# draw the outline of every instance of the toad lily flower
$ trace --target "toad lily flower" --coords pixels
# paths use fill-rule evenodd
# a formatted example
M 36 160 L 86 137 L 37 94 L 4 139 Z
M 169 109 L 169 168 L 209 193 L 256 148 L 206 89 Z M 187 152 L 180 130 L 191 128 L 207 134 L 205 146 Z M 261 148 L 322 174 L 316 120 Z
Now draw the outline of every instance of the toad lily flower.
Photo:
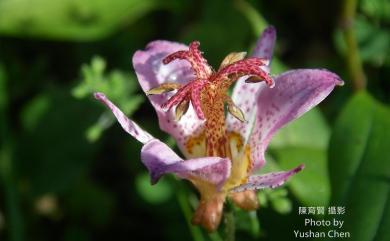
M 161 129 L 176 139 L 177 144 L 186 159 L 179 157 L 165 144 L 152 136 L 127 117 L 101 93 L 95 93 L 95 97 L 109 107 L 124 130 L 143 144 L 141 152 L 141 160 L 150 172 L 152 184 L 157 182 L 163 174 L 172 173 L 191 182 L 200 193 L 200 201 L 192 220 L 193 224 L 200 225 L 210 231 L 215 230 L 220 223 L 224 202 L 227 197 L 242 209 L 251 210 L 258 208 L 258 201 L 254 191 L 265 188 L 274 188 L 280 186 L 291 176 L 303 169 L 301 165 L 290 170 L 260 175 L 253 173 L 265 165 L 264 153 L 272 137 L 278 129 L 307 111 L 320 102 L 338 85 L 343 83 L 337 75 L 326 70 L 314 69 L 301 69 L 288 71 L 274 78 L 269 76 L 269 65 L 277 33 L 273 27 L 269 27 L 262 34 L 251 57 L 245 59 L 245 53 L 232 53 L 225 58 L 217 71 L 210 67 L 199 50 L 199 42 L 194 42 L 187 46 L 177 43 L 165 41 L 155 41 L 150 43 L 144 51 L 137 51 L 133 57 L 133 64 L 140 84 L 156 111 Z M 231 97 L 226 94 L 232 83 L 236 83 Z

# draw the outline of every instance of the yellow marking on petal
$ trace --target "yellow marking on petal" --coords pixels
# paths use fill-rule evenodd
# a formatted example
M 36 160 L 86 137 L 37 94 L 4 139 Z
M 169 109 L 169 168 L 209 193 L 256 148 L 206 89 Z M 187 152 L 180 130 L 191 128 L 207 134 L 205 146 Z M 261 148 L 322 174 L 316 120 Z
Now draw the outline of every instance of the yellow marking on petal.
M 232 162 L 231 174 L 222 189 L 224 193 L 232 188 L 247 182 L 248 174 L 251 170 L 252 166 L 252 162 L 250 158 L 250 146 L 244 146 L 243 138 L 239 133 L 233 132 L 228 132 L 226 137 L 229 146 L 228 155 L 227 156 Z M 203 157 L 207 156 L 206 147 L 206 135 L 204 130 L 202 133 L 197 136 L 193 136 L 189 138 L 185 145 L 189 158 Z M 218 190 L 215 190 L 215 186 L 211 184 L 204 180 L 200 180 L 195 178 L 190 179 L 200 192 L 202 196 L 212 196 Z
M 252 169 L 251 168 L 250 147 L 248 146 L 243 146 L 243 140 L 240 134 L 233 132 L 229 132 L 228 137 L 230 146 L 232 163 L 231 174 L 229 178 L 224 185 L 223 190 L 228 190 L 239 185 L 247 182 L 248 174 L 248 170 Z
M 206 156 L 206 149 L 205 132 L 203 131 L 197 136 L 193 136 L 188 139 L 185 145 L 189 158 L 204 157 Z
M 195 177 L 190 177 L 189 179 L 199 192 L 201 197 L 206 200 L 213 196 L 214 194 L 218 192 L 215 185 L 208 182 L 206 180 Z

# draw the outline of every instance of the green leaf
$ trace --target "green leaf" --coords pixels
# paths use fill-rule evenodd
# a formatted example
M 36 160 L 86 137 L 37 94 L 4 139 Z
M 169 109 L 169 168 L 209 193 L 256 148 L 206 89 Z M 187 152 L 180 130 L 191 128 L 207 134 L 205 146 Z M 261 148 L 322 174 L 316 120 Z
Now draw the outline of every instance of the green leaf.
M 172 186 L 165 179 L 161 179 L 157 184 L 153 185 L 151 185 L 149 176 L 146 172 L 142 174 L 138 175 L 136 179 L 136 189 L 141 197 L 146 201 L 152 204 L 157 204 L 162 203 L 166 201 L 172 197 L 173 193 Z
M 259 221 L 257 217 L 256 211 L 245 211 L 239 208 L 235 207 L 234 210 L 234 214 L 236 226 L 237 231 L 244 231 L 250 234 L 253 238 L 259 237 L 260 233 L 260 225 Z
M 46 106 L 47 110 L 41 113 L 36 118 L 34 125 L 22 125 L 30 131 L 23 131 L 17 143 L 16 153 L 17 165 L 20 169 L 21 176 L 29 181 L 29 187 L 33 194 L 39 195 L 49 192 L 58 192 L 63 191 L 73 184 L 76 178 L 86 171 L 96 147 L 96 145 L 90 145 L 85 139 L 83 134 L 88 125 L 91 123 L 99 111 L 96 104 L 91 101 L 78 101 L 69 95 L 69 89 L 63 88 L 56 88 L 51 90 L 46 90 L 45 97 L 43 103 L 49 102 L 51 104 Z M 27 104 L 23 113 L 34 113 L 30 104 Z M 29 121 L 24 120 L 23 122 L 30 123 Z
M 371 63 L 372 65 L 379 66 L 386 64 L 386 59 L 390 58 L 390 31 L 387 29 L 379 26 L 368 19 L 361 16 L 356 18 L 354 27 L 356 31 L 356 36 L 360 52 L 361 59 L 366 63 Z M 347 47 L 343 38 L 341 29 L 335 32 L 335 45 L 339 52 L 345 55 Z
M 272 139 L 270 144 L 270 148 L 297 147 L 306 147 L 324 149 L 326 148 L 328 143 L 330 134 L 329 132 L 329 128 L 321 112 L 316 107 L 301 117 L 289 124 L 285 127 L 280 130 Z
M 265 29 L 268 24 L 264 18 L 257 9 L 250 4 L 245 0 L 237 0 L 233 3 L 235 3 L 235 7 L 239 10 L 248 21 L 252 28 L 254 35 L 259 36 L 261 33 L 262 29 Z
M 345 230 L 351 232 L 355 241 L 389 240 L 390 234 L 388 230 L 390 223 L 390 161 L 389 148 L 390 144 L 389 140 L 390 132 L 390 110 L 372 98 L 369 94 L 363 92 L 354 96 L 348 103 L 337 120 L 330 143 L 329 152 L 329 161 L 332 192 L 332 204 L 346 206 L 345 225 Z
M 32 2 L 28 0 L 21 0 L 17 1 L 9 0 L 2 0 L 0 3 L 0 34 L 16 36 L 30 36 L 43 38 L 73 40 L 84 41 L 102 38 L 112 33 L 124 23 L 131 23 L 151 10 L 156 8 L 162 5 L 156 0 L 113 0 L 109 1 L 103 0 L 64 0 L 60 1 L 42 0 L 36 0 Z
M 6 76 L 5 69 L 4 69 L 2 64 L 0 64 L 0 112 L 2 112 L 6 109 L 7 103 L 8 99 L 7 101 L 8 95 L 7 97 L 6 80 Z
M 304 205 L 310 206 L 323 205 L 321 206 L 327 205 L 330 195 L 329 181 L 327 171 L 326 152 L 324 149 L 299 147 L 289 147 L 276 150 L 275 155 L 279 165 L 282 170 L 287 170 L 297 166 L 303 163 L 305 165 L 305 169 L 292 177 L 288 182 L 290 188 L 293 193 Z
M 114 213 L 116 202 L 114 195 L 108 191 L 104 189 L 87 179 L 82 178 L 78 180 L 77 184 L 72 186 L 72 188 L 68 191 L 64 197 L 64 206 L 68 212 L 67 214 L 73 219 L 73 223 L 82 220 L 97 227 L 102 227 L 108 224 Z
M 277 198 L 271 202 L 273 209 L 277 211 L 278 213 L 283 214 L 287 214 L 291 212 L 292 208 L 292 201 L 287 198 Z
M 377 18 L 386 20 L 390 20 L 390 2 L 387 0 L 361 0 L 360 2 L 360 6 L 363 12 L 369 16 L 377 19 Z
M 82 67 L 82 80 L 79 85 L 72 89 L 72 95 L 77 99 L 90 98 L 94 92 L 104 92 L 111 100 L 117 104 L 126 115 L 130 116 L 135 111 L 144 100 L 143 96 L 133 94 L 138 88 L 138 84 L 135 78 L 131 75 L 115 70 L 107 74 L 105 73 L 106 67 L 106 63 L 104 59 L 98 56 L 92 58 L 90 65 L 84 64 Z M 96 123 L 89 127 L 86 131 L 86 136 L 89 141 L 92 142 L 96 141 L 100 137 L 104 130 L 110 127 L 116 120 L 110 111 L 106 110 L 100 117 Z
M 301 203 L 309 206 L 316 205 L 325 205 L 329 202 L 330 190 L 327 169 L 326 151 L 330 135 L 329 128 L 321 112 L 316 108 L 289 124 L 278 132 L 273 138 L 270 144 L 270 152 L 275 160 L 274 165 L 278 171 L 290 169 L 304 163 L 306 168 L 301 172 L 291 178 L 288 182 L 292 192 L 298 199 Z M 288 210 L 288 205 L 286 201 L 276 201 L 277 205 L 273 204 L 274 207 L 281 207 L 280 210 Z
M 375 65 L 380 66 L 384 63 L 387 56 L 389 56 L 390 44 L 390 31 L 382 28 L 364 18 L 361 17 L 356 19 L 356 25 L 355 25 L 359 48 L 361 57 L 363 61 L 371 63 Z
M 21 115 L 21 119 L 23 126 L 26 130 L 31 131 L 38 125 L 40 120 L 49 109 L 50 107 L 50 100 L 47 96 L 43 95 L 39 95 L 33 99 L 29 102 L 27 104 L 23 109 Z

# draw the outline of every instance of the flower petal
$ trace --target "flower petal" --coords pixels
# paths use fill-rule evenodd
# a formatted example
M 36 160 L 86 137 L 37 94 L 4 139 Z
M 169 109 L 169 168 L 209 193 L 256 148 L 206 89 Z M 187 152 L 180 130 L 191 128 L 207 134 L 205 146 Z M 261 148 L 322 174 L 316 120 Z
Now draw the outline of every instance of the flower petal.
M 301 165 L 293 169 L 292 170 L 279 172 L 269 173 L 262 175 L 254 175 L 250 176 L 247 183 L 239 186 L 231 190 L 233 192 L 240 192 L 250 190 L 255 190 L 267 188 L 275 188 L 280 186 L 285 183 L 288 178 L 302 170 L 304 167 L 303 163 Z
M 97 99 L 107 106 L 112 112 L 124 130 L 132 136 L 139 141 L 144 144 L 153 139 L 155 138 L 141 128 L 134 122 L 128 118 L 126 116 L 120 109 L 116 106 L 102 93 L 94 93 L 95 98 Z
M 188 50 L 188 46 L 182 44 L 166 41 L 155 41 L 150 43 L 149 43 L 144 51 L 137 51 L 133 57 L 133 63 L 140 85 L 145 92 L 162 84 L 167 82 L 184 84 L 191 80 L 195 77 L 190 64 L 186 61 L 175 61 L 166 65 L 162 64 L 162 59 L 172 53 L 181 50 Z M 181 151 L 187 156 L 189 156 L 184 146 L 188 136 L 199 134 L 203 122 L 199 120 L 191 104 L 185 115 L 184 114 L 178 123 L 175 119 L 175 111 L 172 109 L 166 112 L 160 106 L 167 101 L 174 93 L 167 93 L 167 94 L 147 96 L 156 111 L 158 116 L 160 128 L 175 138 Z
M 254 120 L 255 115 L 256 111 L 256 96 L 259 90 L 263 88 L 267 88 L 266 84 L 262 82 L 250 84 L 251 83 L 245 83 L 245 79 L 249 78 L 244 76 L 238 80 L 233 90 L 232 99 L 239 109 L 241 109 L 244 115 L 245 119 L 249 121 L 249 123 Z M 274 46 L 276 39 L 276 29 L 272 26 L 268 26 L 263 32 L 261 36 L 258 40 L 255 48 L 252 54 L 252 58 L 253 57 L 263 58 L 271 60 Z M 227 125 L 229 130 L 233 130 L 236 132 L 241 133 L 242 136 L 247 136 L 251 133 L 246 133 L 248 123 L 242 122 L 230 115 L 227 115 Z
M 275 132 L 289 122 L 299 117 L 323 100 L 332 91 L 335 86 L 343 83 L 337 75 L 327 70 L 313 69 L 300 69 L 288 71 L 275 78 L 276 85 L 274 89 L 264 88 L 259 91 L 257 98 L 257 112 L 253 127 L 249 139 L 249 144 L 251 148 L 251 159 L 254 163 L 253 170 L 260 168 L 264 163 L 264 152 L 268 144 Z
M 276 29 L 272 26 L 268 26 L 263 32 L 261 36 L 256 43 L 255 49 L 253 51 L 252 56 L 255 57 L 264 58 L 270 60 L 271 60 L 276 39 Z
M 171 150 L 167 145 L 156 139 L 154 139 L 143 146 L 141 153 L 141 159 L 142 161 L 148 169 L 151 175 L 151 180 L 152 184 L 156 183 L 163 174 L 169 173 L 173 173 L 182 178 L 188 179 L 197 178 L 215 185 L 220 189 L 230 174 L 230 160 L 225 158 L 213 157 L 209 157 L 186 160 L 184 161 Z

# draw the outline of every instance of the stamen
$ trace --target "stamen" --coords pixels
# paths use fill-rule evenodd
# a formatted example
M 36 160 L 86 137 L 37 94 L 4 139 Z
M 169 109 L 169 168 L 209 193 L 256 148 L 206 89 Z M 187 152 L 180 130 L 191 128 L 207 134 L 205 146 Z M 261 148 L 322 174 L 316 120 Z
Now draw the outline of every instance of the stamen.
M 176 121 L 179 121 L 184 114 L 188 111 L 189 107 L 189 103 L 191 102 L 187 99 L 185 99 L 177 105 L 175 112 L 175 117 Z
M 220 66 L 219 69 L 220 70 L 226 66 L 238 61 L 244 59 L 247 53 L 245 52 L 232 52 L 225 57 Z
M 226 99 L 227 107 L 228 112 L 231 114 L 240 121 L 243 122 L 245 122 L 245 117 L 243 111 L 236 105 L 234 103 L 231 98 L 231 97 L 226 95 Z
M 185 99 L 190 92 L 192 82 L 189 82 L 189 83 L 180 88 L 176 94 L 171 97 L 168 101 L 161 106 L 163 109 L 167 110 L 171 109 L 174 105 L 176 105 Z
M 164 83 L 156 87 L 151 89 L 146 92 L 146 95 L 152 95 L 161 94 L 175 90 L 180 88 L 183 85 L 176 83 Z

